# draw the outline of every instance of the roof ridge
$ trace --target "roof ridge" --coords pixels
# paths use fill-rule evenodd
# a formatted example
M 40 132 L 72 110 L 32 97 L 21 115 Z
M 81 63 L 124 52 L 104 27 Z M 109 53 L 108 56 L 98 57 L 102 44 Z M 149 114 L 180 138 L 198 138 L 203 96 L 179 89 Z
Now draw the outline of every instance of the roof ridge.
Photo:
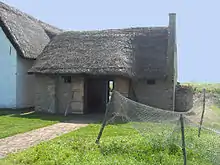
M 37 19 L 32 16 L 28 14 L 23 12 L 16 8 L 8 5 L 0 1 L 0 25 L 2 28 L 7 37 L 13 45 L 17 51 L 19 55 L 20 55 L 25 58 L 34 59 L 39 55 L 45 46 L 49 43 L 51 39 L 62 31 L 61 29 L 57 28 L 54 26 Z
M 113 31 L 120 31 L 127 30 L 131 30 L 138 29 L 136 30 L 141 29 L 150 29 L 148 30 L 155 29 L 166 29 L 169 27 L 167 26 L 149 26 L 143 27 L 145 26 L 142 26 L 138 27 L 133 27 L 125 28 L 127 27 L 121 28 L 112 28 L 106 29 L 90 30 L 69 30 L 65 32 L 74 32 L 78 33 L 77 32 L 81 33 L 82 31 L 82 33 L 85 32 L 91 32 L 91 33 L 95 32 L 99 32 L 108 31 L 106 32 Z
M 9 5 L 0 1 L 0 7 L 4 8 L 4 9 L 14 13 L 15 14 L 20 16 L 29 18 L 31 20 L 37 22 L 35 23 L 39 23 L 40 26 L 44 29 L 44 28 L 41 23 L 46 24 L 46 25 L 61 31 L 63 31 L 62 29 L 55 27 L 55 26 L 45 22 L 32 16 L 31 15 L 20 10 L 15 7 Z
M 96 35 L 101 37 L 102 36 L 119 36 L 130 36 L 134 35 L 134 36 L 138 34 L 146 34 L 151 32 L 155 30 L 155 31 L 160 30 L 166 30 L 169 28 L 165 26 L 159 26 L 157 27 L 133 27 L 129 28 L 115 29 L 109 29 L 97 30 L 79 31 L 65 31 L 64 34 L 71 34 L 83 36 L 96 36 Z M 138 31 L 135 31 L 136 30 Z
M 4 3 L 0 1 L 0 7 L 1 7 L 7 10 L 12 12 L 17 15 L 24 16 L 25 16 L 30 19 L 33 20 L 37 20 L 37 19 L 30 15 L 24 12 L 23 12 L 15 7 L 11 6 L 9 6 L 9 5 Z

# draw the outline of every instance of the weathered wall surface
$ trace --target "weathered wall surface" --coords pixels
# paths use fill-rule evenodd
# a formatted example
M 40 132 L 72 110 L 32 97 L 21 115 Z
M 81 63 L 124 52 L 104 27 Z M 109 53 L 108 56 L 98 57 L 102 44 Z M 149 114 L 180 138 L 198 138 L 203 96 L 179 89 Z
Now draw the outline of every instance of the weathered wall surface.
M 32 66 L 34 62 L 34 60 L 28 60 L 18 56 L 17 59 L 17 64 L 16 83 L 16 87 L 17 85 L 16 92 L 16 107 L 19 108 L 34 107 L 35 89 L 35 80 L 34 75 L 30 75 L 27 73 L 28 71 Z
M 35 75 L 35 81 L 36 79 L 35 88 L 35 111 L 51 113 L 55 113 L 55 79 L 56 78 L 47 76 L 41 75 Z
M 38 111 L 50 113 L 60 113 L 64 114 L 66 110 L 67 109 L 68 109 L 67 113 L 77 113 L 82 114 L 83 112 L 83 107 L 84 99 L 83 101 L 84 91 L 84 82 L 83 78 L 79 77 L 72 77 L 71 82 L 69 83 L 65 83 L 63 78 L 59 76 L 57 80 L 54 76 L 50 76 L 52 77 L 41 75 L 36 75 L 35 77 L 36 81 L 35 104 L 35 110 Z M 55 97 L 57 97 L 56 101 Z
M 80 77 L 71 77 L 71 82 L 68 83 L 61 77 L 58 78 L 58 83 L 55 83 L 55 77 L 52 77 L 40 75 L 36 75 L 36 88 L 35 107 L 36 111 L 40 111 L 52 113 L 56 113 L 56 109 L 55 105 L 58 105 L 57 112 L 64 114 L 67 108 L 69 113 L 73 113 L 84 114 L 84 78 Z M 138 102 L 151 106 L 167 110 L 172 110 L 173 106 L 173 89 L 172 84 L 162 81 L 157 80 L 155 84 L 150 85 L 145 81 L 139 81 L 132 84 Z M 175 111 L 186 111 L 192 108 L 193 102 L 193 91 L 185 87 L 179 87 L 179 85 L 176 89 L 176 94 Z M 115 90 L 127 97 L 130 96 L 131 90 L 129 84 L 130 84 L 128 79 L 120 78 L 116 78 L 114 81 L 114 86 Z M 56 95 L 57 97 L 57 104 L 55 104 L 55 91 L 57 91 Z M 57 88 L 55 88 L 55 84 L 57 84 Z
M 128 97 L 129 93 L 129 79 L 118 77 L 116 79 L 115 77 L 114 84 L 114 89 L 119 92 L 126 97 Z
M 173 89 L 172 84 L 169 83 L 161 80 L 156 80 L 156 83 L 151 85 L 147 84 L 147 82 L 143 80 L 133 83 L 132 83 L 135 94 L 138 102 L 152 106 L 159 108 L 168 110 L 172 110 L 173 104 Z
M 84 79 L 80 77 L 71 77 L 71 83 L 65 83 L 63 78 L 61 77 L 59 77 L 58 89 L 58 93 L 57 95 L 58 97 L 59 113 L 63 113 L 64 114 L 67 109 L 68 114 L 69 113 L 72 113 L 83 114 L 83 109 L 84 97 L 83 99 L 84 93 Z
M 78 113 L 82 114 L 83 112 L 84 105 L 83 107 L 84 101 L 84 79 L 80 77 L 78 78 L 73 78 L 72 85 L 73 83 L 72 90 L 73 96 L 73 100 L 71 104 L 71 108 L 73 113 Z
M 182 112 L 184 112 L 190 110 L 193 106 L 193 89 L 190 87 L 186 86 L 182 86 L 178 85 L 176 88 L 176 94 L 175 107 L 175 111 Z
M 139 99 L 137 101 L 151 106 L 156 107 L 167 110 L 172 110 L 173 108 L 173 89 L 172 85 L 167 82 L 160 81 L 156 81 L 156 84 L 152 85 L 147 84 L 143 81 L 139 81 L 133 85 L 137 99 Z M 190 87 L 177 85 L 175 93 L 175 111 L 181 112 L 190 110 L 193 106 L 193 91 Z
M 17 57 L 17 53 L 15 49 L 6 36 L 3 31 L 1 27 L 0 28 L 0 73 L 1 71 L 0 78 L 0 108 L 16 108 L 16 69 L 17 65 L 16 61 Z

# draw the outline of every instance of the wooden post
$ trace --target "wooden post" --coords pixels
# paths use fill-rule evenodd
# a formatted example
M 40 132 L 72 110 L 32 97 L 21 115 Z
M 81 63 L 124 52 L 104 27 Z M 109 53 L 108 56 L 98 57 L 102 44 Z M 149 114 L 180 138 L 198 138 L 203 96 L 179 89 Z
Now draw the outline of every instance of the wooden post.
M 107 105 L 107 109 L 106 110 L 104 119 L 101 127 L 100 131 L 96 140 L 96 144 L 99 144 L 99 142 L 105 127 L 107 123 L 107 121 L 109 110 L 109 105 Z
M 206 91 L 207 90 L 203 89 L 203 108 L 200 122 L 198 133 L 198 137 L 200 137 L 202 125 L 203 124 L 203 120 L 205 111 L 205 106 L 206 98 L 205 100 L 206 96 Z
M 108 102 L 106 110 L 104 119 L 101 127 L 100 131 L 96 140 L 96 144 L 99 144 L 99 142 L 103 132 L 108 120 L 109 115 L 110 115 L 112 108 L 114 108 L 114 100 L 113 102 L 114 96 L 114 91 L 113 91 L 110 101 Z
M 169 77 L 168 76 L 169 81 L 173 82 L 173 86 L 172 101 L 172 110 L 174 113 L 175 109 L 175 101 L 176 93 L 177 75 L 177 65 L 176 48 L 176 13 L 169 13 L 169 29 L 168 27 L 169 31 L 168 44 L 167 55 L 168 55 L 167 62 L 167 70 Z
M 55 112 L 56 113 L 60 112 L 59 111 L 59 106 L 58 93 L 58 89 L 59 79 L 58 75 L 55 75 L 55 93 L 54 98 L 55 96 L 54 101 L 55 99 L 55 106 L 54 104 L 55 108 L 54 106 Z
M 182 113 L 180 116 L 181 129 L 182 141 L 182 149 L 184 161 L 184 165 L 186 165 L 187 161 L 187 158 L 185 144 L 185 140 L 184 125 L 184 121 Z

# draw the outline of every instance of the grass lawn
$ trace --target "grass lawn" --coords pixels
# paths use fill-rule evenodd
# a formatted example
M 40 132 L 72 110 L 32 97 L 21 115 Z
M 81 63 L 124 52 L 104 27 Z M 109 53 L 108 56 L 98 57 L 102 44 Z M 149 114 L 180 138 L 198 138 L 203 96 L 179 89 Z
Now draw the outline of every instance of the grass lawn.
M 184 83 L 181 85 L 188 85 L 192 87 L 193 87 L 194 91 L 197 92 L 202 92 L 204 88 L 205 88 L 208 93 L 219 94 L 220 94 L 220 83 Z
M 172 136 L 165 140 L 164 136 L 159 136 L 158 131 L 161 135 L 173 131 L 165 125 L 159 127 L 153 124 L 148 124 L 143 126 L 147 131 L 144 137 L 142 136 L 128 124 L 108 125 L 105 130 L 102 137 L 100 146 L 96 145 L 95 141 L 100 128 L 100 124 L 93 124 L 75 131 L 56 138 L 50 141 L 41 143 L 22 152 L 16 154 L 12 154 L 5 158 L 0 160 L 0 165 L 182 165 L 183 163 L 181 144 L 180 130 L 171 134 Z M 187 165 L 219 165 L 220 159 L 220 136 L 203 130 L 200 138 L 197 137 L 198 132 L 198 128 L 187 128 L 185 131 L 186 135 L 187 157 Z M 24 115 L 18 114 L 4 114 L 6 115 L 0 115 L 0 132 L 1 130 L 5 136 L 9 136 L 7 132 L 14 134 L 18 133 L 17 130 L 21 130 L 23 132 L 33 129 L 37 127 L 41 127 L 61 121 L 63 117 L 37 114 L 28 114 Z M 205 87 L 208 93 L 212 93 L 220 96 L 220 84 L 194 84 L 190 83 L 194 88 L 195 92 L 202 92 L 202 89 Z M 212 107 L 213 111 L 218 112 L 215 114 L 220 114 L 220 108 L 217 104 Z M 2 119 L 1 117 L 5 117 L 5 126 L 1 126 Z M 173 139 L 174 135 L 179 135 L 177 139 Z M 13 124 L 19 121 L 21 124 Z M 9 131 L 5 130 L 7 127 Z M 1 139 L 2 134 L 0 136 Z
M 0 161 L 0 164 L 8 165 L 12 164 L 21 165 L 146 165 L 183 165 L 181 147 L 175 142 L 167 141 L 163 142 L 163 138 L 154 132 L 159 131 L 165 131 L 164 126 L 158 127 L 158 128 L 148 124 L 149 132 L 147 132 L 147 136 L 142 136 L 130 127 L 124 127 L 130 124 L 112 125 L 107 126 L 102 136 L 100 147 L 94 143 L 100 128 L 100 124 L 93 124 L 88 126 L 54 139 L 48 142 L 44 142 L 36 146 L 19 153 L 10 155 L 4 159 Z M 201 138 L 197 138 L 197 129 L 191 130 L 187 130 L 186 141 L 187 145 L 191 146 L 187 151 L 188 165 L 214 165 L 210 158 L 215 158 L 216 162 L 216 155 L 209 151 L 220 148 L 220 142 L 219 137 L 203 131 Z M 195 148 L 193 149 L 192 145 L 193 143 Z M 154 129 L 156 131 L 149 131 Z
M 35 129 L 50 125 L 57 123 L 67 118 L 60 116 L 53 115 L 39 114 L 31 112 L 26 113 L 19 110 L 0 110 L 0 139 L 6 137 L 11 136 L 16 134 L 26 132 Z
M 183 83 L 183 85 L 187 85 L 192 87 L 195 93 L 200 93 L 204 90 L 202 89 L 206 89 L 206 104 L 206 108 L 210 108 L 215 114 L 215 115 L 220 117 L 220 83 Z M 207 105 L 210 102 L 212 102 L 211 105 Z M 219 126 L 220 124 L 220 120 L 218 124 Z M 197 97 L 199 97 L 198 95 Z M 200 97 L 202 97 L 201 95 Z

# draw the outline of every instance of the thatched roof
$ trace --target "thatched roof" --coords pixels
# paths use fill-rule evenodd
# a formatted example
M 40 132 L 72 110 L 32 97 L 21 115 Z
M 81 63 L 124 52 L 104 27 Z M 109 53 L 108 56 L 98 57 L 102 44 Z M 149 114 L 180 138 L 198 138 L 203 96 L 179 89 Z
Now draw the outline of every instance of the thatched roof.
M 35 64 L 30 71 L 30 73 L 57 74 L 74 74 L 115 75 L 134 76 L 140 78 L 163 78 L 166 74 L 166 66 L 168 39 L 168 27 L 156 27 L 150 28 L 135 28 L 94 31 L 74 32 L 73 31 L 65 32 L 53 38 L 51 42 L 47 45 L 41 55 L 37 59 Z
M 61 32 L 63 31 L 59 29 L 47 24 L 32 17 L 20 11 L 1 2 L 0 3 L 0 25 L 7 36 L 8 38 L 21 56 L 25 58 L 34 59 L 41 53 L 44 48 L 48 43 L 52 37 Z

